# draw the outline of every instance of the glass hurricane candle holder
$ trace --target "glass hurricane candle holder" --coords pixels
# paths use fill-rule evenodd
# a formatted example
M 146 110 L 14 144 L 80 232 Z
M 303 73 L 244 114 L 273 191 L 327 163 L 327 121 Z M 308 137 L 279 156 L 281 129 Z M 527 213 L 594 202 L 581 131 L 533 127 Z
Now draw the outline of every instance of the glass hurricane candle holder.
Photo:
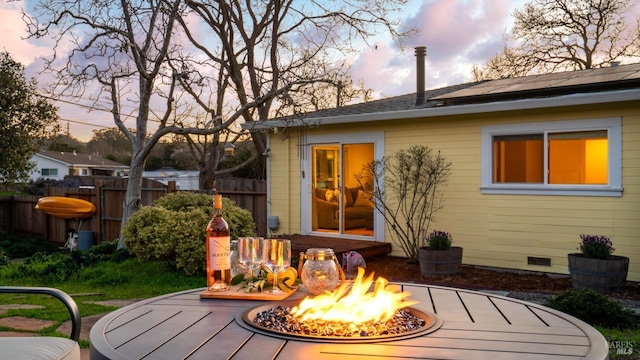
M 304 263 L 299 271 L 303 285 L 312 294 L 317 295 L 329 291 L 333 291 L 345 278 L 341 267 L 338 262 L 333 250 L 329 248 L 309 248 L 306 253 L 300 253 L 300 264 Z

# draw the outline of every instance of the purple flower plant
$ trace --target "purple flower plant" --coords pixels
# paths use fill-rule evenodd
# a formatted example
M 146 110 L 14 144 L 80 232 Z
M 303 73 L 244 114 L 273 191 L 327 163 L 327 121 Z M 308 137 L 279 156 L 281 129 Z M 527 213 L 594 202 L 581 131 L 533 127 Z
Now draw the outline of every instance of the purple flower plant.
M 427 236 L 427 248 L 434 250 L 446 250 L 450 248 L 452 242 L 452 238 L 451 234 L 445 231 L 434 230 Z
M 597 235 L 593 235 L 581 234 L 580 237 L 582 241 L 581 241 L 578 249 L 587 257 L 591 258 L 600 259 L 605 259 L 609 257 L 615 250 L 612 246 L 612 242 L 607 236 Z

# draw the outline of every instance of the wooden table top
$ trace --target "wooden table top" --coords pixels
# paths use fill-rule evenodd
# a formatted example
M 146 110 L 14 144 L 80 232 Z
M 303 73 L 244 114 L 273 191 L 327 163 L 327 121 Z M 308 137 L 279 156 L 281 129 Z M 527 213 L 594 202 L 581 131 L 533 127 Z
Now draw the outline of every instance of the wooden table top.
M 606 340 L 596 329 L 569 315 L 536 304 L 495 295 L 459 289 L 426 285 L 401 283 L 403 290 L 411 293 L 410 299 L 420 301 L 413 309 L 436 314 L 442 325 L 436 330 L 413 338 L 390 341 L 356 344 L 326 343 L 284 339 L 259 333 L 238 324 L 236 318 L 246 310 L 270 302 L 260 301 L 217 299 L 200 299 L 200 293 L 205 289 L 195 289 L 157 297 L 124 307 L 105 316 L 92 327 L 90 337 L 90 356 L 91 360 L 108 359 L 294 359 L 355 359 L 365 357 L 373 359 L 391 358 L 398 359 L 533 359 L 608 359 L 608 348 Z M 288 299 L 300 299 L 308 294 L 302 289 Z

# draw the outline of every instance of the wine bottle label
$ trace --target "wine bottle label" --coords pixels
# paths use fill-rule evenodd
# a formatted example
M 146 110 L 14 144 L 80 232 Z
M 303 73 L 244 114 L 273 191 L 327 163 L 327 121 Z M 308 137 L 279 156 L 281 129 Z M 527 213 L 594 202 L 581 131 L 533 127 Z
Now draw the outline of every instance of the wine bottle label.
M 207 240 L 209 243 L 209 265 L 211 269 L 216 270 L 225 270 L 231 268 L 230 253 L 230 236 L 216 237 L 210 236 Z

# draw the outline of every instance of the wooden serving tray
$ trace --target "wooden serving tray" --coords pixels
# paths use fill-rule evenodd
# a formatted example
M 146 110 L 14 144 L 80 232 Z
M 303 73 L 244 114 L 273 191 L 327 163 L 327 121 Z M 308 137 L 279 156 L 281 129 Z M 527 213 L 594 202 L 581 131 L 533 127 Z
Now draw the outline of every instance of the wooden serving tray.
M 295 287 L 291 292 L 286 292 L 280 295 L 274 295 L 263 292 L 254 291 L 249 293 L 243 288 L 243 284 L 236 285 L 231 285 L 228 291 L 216 291 L 204 290 L 200 295 L 201 298 L 221 299 L 250 300 L 283 300 L 295 293 L 300 287 L 300 286 Z

